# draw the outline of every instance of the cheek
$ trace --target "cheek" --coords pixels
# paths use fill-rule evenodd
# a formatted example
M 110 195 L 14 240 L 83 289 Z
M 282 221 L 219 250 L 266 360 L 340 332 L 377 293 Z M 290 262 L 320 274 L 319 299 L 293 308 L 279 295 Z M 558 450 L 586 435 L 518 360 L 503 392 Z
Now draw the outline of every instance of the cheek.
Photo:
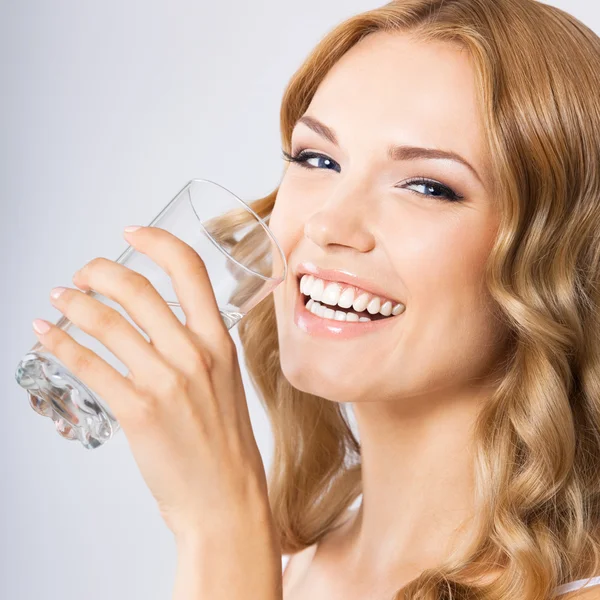
M 388 252 L 397 264 L 396 270 L 405 280 L 404 284 L 408 294 L 407 300 L 416 306 L 419 310 L 423 308 L 434 309 L 456 304 L 465 311 L 471 310 L 482 302 L 484 269 L 492 244 L 495 230 L 488 226 L 484 218 L 469 219 L 447 214 L 445 218 L 435 218 L 421 219 L 395 235 L 386 235 L 387 239 L 396 241 Z
M 282 306 L 286 292 L 290 287 L 293 279 L 295 285 L 295 279 L 290 261 L 292 251 L 297 245 L 303 234 L 303 223 L 300 217 L 296 213 L 295 205 L 291 198 L 280 188 L 273 208 L 269 220 L 269 227 L 280 246 L 285 256 L 288 263 L 288 273 L 287 280 L 276 287 L 273 293 L 274 304 L 277 320 L 280 321 Z
M 397 270 L 404 276 L 412 317 L 404 341 L 404 349 L 411 349 L 405 358 L 410 362 L 413 375 L 419 373 L 425 382 L 436 387 L 444 381 L 476 377 L 488 370 L 496 355 L 498 324 L 491 313 L 492 303 L 484 287 L 484 269 L 493 241 L 494 233 L 482 219 L 472 222 L 458 219 L 454 221 L 422 223 L 415 229 L 420 235 L 404 236 L 400 247 L 392 252 L 401 259 Z M 437 366 L 432 370 L 432 360 Z
M 279 243 L 287 258 L 297 239 L 302 235 L 302 220 L 298 210 L 299 203 L 287 192 L 282 184 L 277 195 L 271 214 L 269 221 L 269 226 L 273 234 Z

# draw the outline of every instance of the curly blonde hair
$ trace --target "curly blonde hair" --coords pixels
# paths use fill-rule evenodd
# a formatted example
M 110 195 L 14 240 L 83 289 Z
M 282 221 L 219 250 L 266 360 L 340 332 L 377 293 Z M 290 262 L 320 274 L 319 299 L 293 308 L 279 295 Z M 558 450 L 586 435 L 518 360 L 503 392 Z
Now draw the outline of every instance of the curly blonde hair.
M 395 599 L 419 600 L 466 599 L 536 599 L 549 597 L 556 585 L 600 573 L 600 98 L 600 38 L 569 13 L 533 0 L 398 0 L 347 19 L 325 36 L 290 80 L 283 97 L 280 119 L 284 150 L 289 151 L 293 126 L 306 110 L 321 81 L 340 57 L 367 35 L 379 31 L 408 33 L 420 40 L 443 41 L 471 52 L 494 177 L 492 199 L 500 204 L 501 224 L 485 270 L 485 282 L 502 321 L 511 333 L 510 345 L 495 393 L 482 408 L 476 426 L 476 534 L 470 546 L 435 569 L 426 570 L 395 593 Z M 273 296 L 269 295 L 238 324 L 246 366 L 270 419 L 274 437 L 274 454 L 268 478 L 271 507 L 284 554 L 299 552 L 324 537 L 361 492 L 360 447 L 342 405 L 295 389 L 282 374 Z M 267 223 L 279 189 L 250 205 Z M 490 580 L 490 567 L 503 566 L 499 574 Z

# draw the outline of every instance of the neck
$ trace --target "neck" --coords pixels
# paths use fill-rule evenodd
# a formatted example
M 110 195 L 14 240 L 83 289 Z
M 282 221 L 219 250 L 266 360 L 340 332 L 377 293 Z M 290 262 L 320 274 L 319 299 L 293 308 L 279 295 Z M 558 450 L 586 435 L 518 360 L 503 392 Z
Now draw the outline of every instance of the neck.
M 483 392 L 458 393 L 450 397 L 446 389 L 443 397 L 412 398 L 401 403 L 381 402 L 366 402 L 353 405 L 361 443 L 363 497 L 361 506 L 348 529 L 349 563 L 373 573 L 384 573 L 390 566 L 411 563 L 432 566 L 439 563 L 452 547 L 454 534 L 461 525 L 466 525 L 474 513 L 473 439 L 472 430 L 480 404 L 485 398 Z

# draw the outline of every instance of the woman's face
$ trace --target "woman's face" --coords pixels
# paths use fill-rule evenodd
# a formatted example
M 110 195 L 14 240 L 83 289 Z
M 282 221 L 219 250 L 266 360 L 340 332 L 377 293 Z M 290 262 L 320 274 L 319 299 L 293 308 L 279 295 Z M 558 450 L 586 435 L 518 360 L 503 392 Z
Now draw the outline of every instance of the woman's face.
M 500 357 L 502 333 L 490 311 L 492 304 L 483 287 L 483 269 L 497 230 L 498 218 L 488 186 L 484 136 L 476 102 L 474 74 L 467 54 L 447 45 L 417 42 L 402 34 L 379 33 L 370 35 L 351 49 L 325 77 L 305 114 L 333 129 L 337 145 L 302 122 L 293 130 L 291 154 L 304 150 L 319 154 L 302 165 L 290 162 L 281 184 L 269 224 L 289 260 L 288 278 L 274 292 L 282 371 L 290 383 L 298 389 L 338 402 L 390 400 L 440 393 L 441 399 L 480 384 Z M 405 304 L 404 312 L 357 336 L 320 335 L 308 327 L 307 315 L 294 316 L 299 296 L 299 264 L 307 262 L 322 268 L 347 271 L 377 286 L 388 298 Z M 448 159 L 388 157 L 387 150 L 391 144 L 433 148 L 456 153 L 473 167 Z M 329 319 L 330 330 L 343 329 L 344 323 Z M 354 330 L 368 323 L 351 323 Z M 445 194 L 462 196 L 455 202 Z M 424 183 L 413 181 L 420 177 L 430 180 Z

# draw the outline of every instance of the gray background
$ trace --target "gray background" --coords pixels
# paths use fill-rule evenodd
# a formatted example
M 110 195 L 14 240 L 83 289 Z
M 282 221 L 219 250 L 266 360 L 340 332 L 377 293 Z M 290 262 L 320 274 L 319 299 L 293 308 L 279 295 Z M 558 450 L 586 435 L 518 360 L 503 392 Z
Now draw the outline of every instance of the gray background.
M 279 108 L 285 85 L 311 49 L 333 26 L 351 15 L 385 3 L 362 0 L 292 2 L 279 0 L 212 2 L 105 0 L 101 2 L 22 0 L 0 0 L 0 103 L 0 176 L 3 329 L 0 364 L 3 405 L 0 540 L 1 547 L 0 600 L 61 599 L 170 599 L 176 564 L 175 545 L 136 466 L 122 432 L 97 451 L 61 439 L 50 421 L 34 413 L 14 378 L 15 365 L 36 340 L 29 323 L 37 316 L 55 322 L 61 315 L 48 301 L 49 290 L 56 285 L 72 286 L 71 275 L 96 255 L 116 259 L 127 245 L 121 235 L 124 225 L 149 223 L 191 177 L 213 179 L 247 200 L 265 195 L 277 185 L 284 165 L 280 158 Z M 267 468 L 271 460 L 272 442 L 270 426 L 247 376 L 243 373 L 255 433 Z M 600 9 L 588 0 L 553 2 L 600 32 Z M 231 332 L 239 346 L 236 327 Z

